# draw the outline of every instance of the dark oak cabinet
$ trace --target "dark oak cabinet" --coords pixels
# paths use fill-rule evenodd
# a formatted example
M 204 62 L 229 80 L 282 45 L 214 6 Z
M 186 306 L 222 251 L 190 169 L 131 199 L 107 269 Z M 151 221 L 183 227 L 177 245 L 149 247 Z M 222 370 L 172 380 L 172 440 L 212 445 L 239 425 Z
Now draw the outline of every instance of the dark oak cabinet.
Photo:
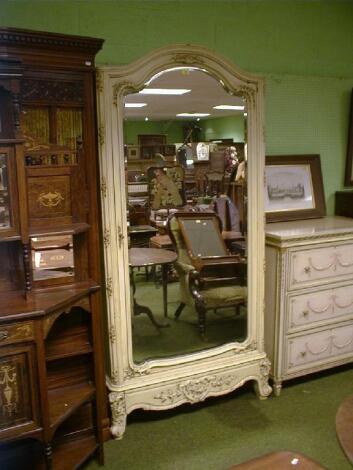
M 102 324 L 99 222 L 98 218 L 96 128 L 95 117 L 94 58 L 104 42 L 99 39 L 5 28 L 0 30 L 0 454 L 1 468 L 19 468 L 25 464 L 32 468 L 74 469 L 80 465 L 94 453 L 103 462 L 103 441 L 108 431 L 108 419 L 106 411 L 102 338 Z

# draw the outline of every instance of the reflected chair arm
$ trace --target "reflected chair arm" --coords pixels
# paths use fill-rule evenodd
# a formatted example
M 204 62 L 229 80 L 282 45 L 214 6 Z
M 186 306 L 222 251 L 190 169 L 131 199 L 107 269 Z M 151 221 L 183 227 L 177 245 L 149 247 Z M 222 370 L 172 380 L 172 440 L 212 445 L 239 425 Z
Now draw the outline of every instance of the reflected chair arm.
M 196 304 L 203 305 L 204 305 L 204 299 L 200 291 L 202 289 L 203 283 L 201 276 L 200 278 L 200 273 L 196 270 L 194 269 L 189 272 L 189 289 L 192 296 L 195 300 Z

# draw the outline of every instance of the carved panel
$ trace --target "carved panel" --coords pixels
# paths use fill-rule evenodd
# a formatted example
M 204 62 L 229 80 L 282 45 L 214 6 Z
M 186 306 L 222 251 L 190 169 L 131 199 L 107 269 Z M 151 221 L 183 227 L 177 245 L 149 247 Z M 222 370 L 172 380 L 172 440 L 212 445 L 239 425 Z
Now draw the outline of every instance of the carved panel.
M 45 103 L 58 102 L 77 102 L 82 103 L 84 100 L 84 87 L 82 81 L 46 80 L 27 78 L 21 82 L 21 97 L 22 101 L 44 101 Z
M 167 403 L 170 404 L 183 400 L 192 403 L 196 403 L 205 399 L 209 393 L 214 392 L 218 393 L 223 391 L 230 390 L 235 387 L 235 386 L 239 380 L 236 375 L 231 374 L 227 376 L 217 377 L 212 375 L 196 379 L 187 380 L 175 385 L 175 386 L 162 391 L 153 398 L 163 404 Z
M 29 177 L 28 180 L 29 216 L 35 218 L 47 218 L 71 216 L 71 202 L 70 179 L 69 175 L 47 177 L 49 176 L 38 177 Z

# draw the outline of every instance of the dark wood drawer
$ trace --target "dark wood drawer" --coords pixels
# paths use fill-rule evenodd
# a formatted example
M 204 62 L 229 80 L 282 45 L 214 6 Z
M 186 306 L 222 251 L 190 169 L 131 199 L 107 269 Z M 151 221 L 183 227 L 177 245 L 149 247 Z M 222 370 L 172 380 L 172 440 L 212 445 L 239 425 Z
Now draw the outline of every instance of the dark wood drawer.
M 23 322 L 21 323 L 16 323 L 6 324 L 0 325 L 0 346 L 5 345 L 26 341 L 30 341 L 34 339 L 34 327 L 33 322 Z

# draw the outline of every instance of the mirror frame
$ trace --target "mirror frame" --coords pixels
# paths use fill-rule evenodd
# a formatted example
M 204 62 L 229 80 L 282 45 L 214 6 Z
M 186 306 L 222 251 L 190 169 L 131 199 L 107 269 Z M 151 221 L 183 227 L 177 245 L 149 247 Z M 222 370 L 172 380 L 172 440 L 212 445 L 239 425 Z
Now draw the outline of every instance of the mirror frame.
M 194 403 L 205 400 L 209 396 L 216 396 L 231 392 L 249 380 L 254 380 L 256 392 L 260 398 L 266 398 L 271 392 L 268 380 L 270 364 L 264 351 L 264 212 L 263 204 L 264 170 L 263 110 L 263 79 L 243 71 L 224 58 L 205 47 L 193 45 L 171 45 L 156 50 L 128 65 L 97 68 L 98 129 L 100 156 L 100 174 L 105 270 L 109 361 L 107 380 L 112 417 L 111 431 L 114 437 L 121 438 L 125 430 L 127 414 L 136 409 L 160 410 L 172 408 L 185 403 Z M 247 146 L 248 164 L 247 168 L 248 188 L 248 243 L 248 303 L 247 338 L 243 343 L 232 342 L 210 349 L 169 358 L 153 359 L 137 364 L 133 362 L 131 316 L 126 211 L 123 129 L 124 112 L 123 103 L 124 95 L 137 92 L 157 73 L 177 66 L 196 67 L 209 73 L 231 94 L 244 97 L 247 102 Z

